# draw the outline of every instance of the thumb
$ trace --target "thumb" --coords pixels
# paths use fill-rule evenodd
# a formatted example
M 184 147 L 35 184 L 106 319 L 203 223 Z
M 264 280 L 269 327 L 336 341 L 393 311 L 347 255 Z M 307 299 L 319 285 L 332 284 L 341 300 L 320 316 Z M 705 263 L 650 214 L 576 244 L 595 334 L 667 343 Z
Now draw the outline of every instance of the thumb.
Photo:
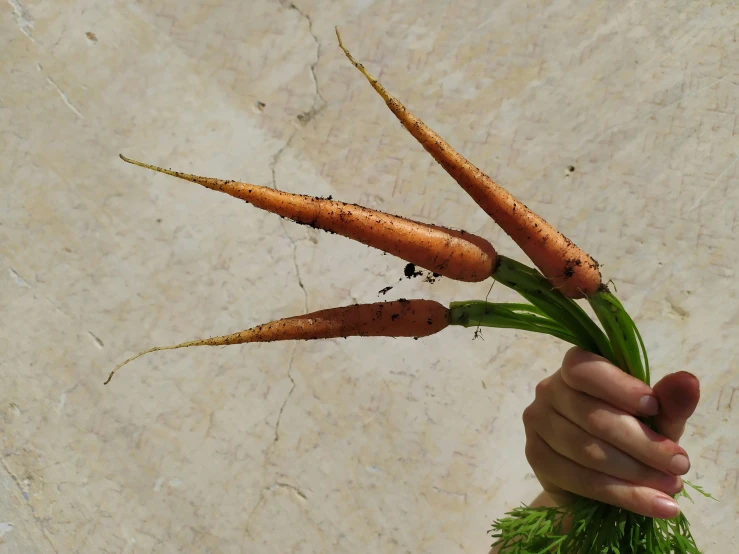
M 700 386 L 697 377 L 688 372 L 682 371 L 666 376 L 653 386 L 653 391 L 660 404 L 660 411 L 654 419 L 658 430 L 661 434 L 674 442 L 678 442 L 684 431 L 686 422 L 696 409 L 700 396 Z

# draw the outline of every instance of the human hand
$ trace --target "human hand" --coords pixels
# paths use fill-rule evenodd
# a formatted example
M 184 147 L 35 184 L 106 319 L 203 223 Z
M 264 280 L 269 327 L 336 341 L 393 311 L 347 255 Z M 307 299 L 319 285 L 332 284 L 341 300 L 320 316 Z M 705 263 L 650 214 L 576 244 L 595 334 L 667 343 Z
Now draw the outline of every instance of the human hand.
M 688 455 L 677 443 L 683 432 L 687 419 L 693 414 L 700 396 L 698 379 L 690 373 L 680 372 L 667 375 L 652 388 L 614 366 L 603 358 L 574 347 L 565 356 L 560 370 L 537 385 L 535 401 L 524 410 L 523 417 L 526 434 L 526 457 L 544 489 L 558 504 L 568 503 L 576 495 L 611 504 L 648 517 L 669 518 L 679 514 L 679 508 L 670 496 L 680 491 L 683 485 L 680 475 L 686 474 L 690 466 Z M 652 416 L 660 435 L 641 423 L 636 417 Z

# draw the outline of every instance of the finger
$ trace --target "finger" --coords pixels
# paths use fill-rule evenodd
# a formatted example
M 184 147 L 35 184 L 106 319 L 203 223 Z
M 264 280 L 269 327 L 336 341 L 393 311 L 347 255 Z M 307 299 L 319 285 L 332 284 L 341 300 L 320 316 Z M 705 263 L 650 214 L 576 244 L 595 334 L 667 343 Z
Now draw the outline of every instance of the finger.
M 554 380 L 551 384 L 550 396 L 552 408 L 561 415 L 582 429 L 588 434 L 609 444 L 652 468 L 675 475 L 682 475 L 688 472 L 689 466 L 686 451 L 676 443 L 660 435 L 628 413 L 588 395 L 570 388 L 561 381 Z
M 590 435 L 581 428 L 552 410 L 548 417 L 542 420 L 537 433 L 554 451 L 581 466 L 636 484 L 659 490 L 671 495 L 676 494 L 682 490 L 682 482 L 680 478 L 652 468 L 606 442 Z
M 640 416 L 649 416 L 657 414 L 659 410 L 659 402 L 653 391 L 649 386 L 638 379 L 626 373 L 603 358 L 579 348 L 572 348 L 566 354 L 563 361 L 561 372 L 563 380 L 572 388 L 599 399 L 628 413 Z
M 654 391 L 657 396 L 661 406 L 660 412 L 655 419 L 657 428 L 663 435 L 676 442 L 680 439 L 684 431 L 686 422 L 694 412 L 700 399 L 700 385 L 696 376 L 684 371 L 666 375 L 654 387 Z
M 536 474 L 538 469 L 545 468 L 545 480 L 540 479 L 544 487 L 553 489 L 551 494 L 555 495 L 564 491 L 622 508 L 647 517 L 658 518 L 672 518 L 679 514 L 679 508 L 676 502 L 667 495 L 654 489 L 619 479 L 579 465 L 557 453 L 541 438 L 531 437 L 527 442 L 526 453 Z

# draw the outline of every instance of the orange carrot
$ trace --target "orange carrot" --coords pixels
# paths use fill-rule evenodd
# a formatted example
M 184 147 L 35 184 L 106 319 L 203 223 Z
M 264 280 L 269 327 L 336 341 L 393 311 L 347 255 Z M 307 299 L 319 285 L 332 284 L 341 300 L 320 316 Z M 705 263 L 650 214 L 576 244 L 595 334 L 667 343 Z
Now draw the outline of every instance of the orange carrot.
M 424 337 L 440 332 L 450 324 L 449 309 L 434 300 L 414 299 L 354 305 L 318 311 L 303 315 L 282 319 L 228 335 L 191 341 L 175 345 L 154 347 L 139 353 L 124 361 L 113 369 L 104 384 L 109 382 L 118 369 L 138 358 L 151 352 L 197 346 L 221 346 L 247 343 L 295 340 L 308 340 L 358 336 L 365 337 L 374 336 L 397 337 Z
M 379 249 L 433 272 L 455 280 L 470 282 L 483 281 L 492 275 L 497 261 L 496 251 L 488 241 L 477 235 L 422 223 L 352 204 L 326 199 L 289 193 L 258 185 L 198 176 L 169 170 L 120 156 L 126 162 L 196 183 L 213 190 L 219 191 L 241 199 L 257 207 L 290 219 L 298 223 L 305 224 L 350 238 L 369 246 Z
M 354 58 L 343 44 L 337 27 L 336 32 L 339 45 L 349 60 L 365 77 L 402 124 L 434 158 L 477 203 L 521 248 L 550 282 L 566 296 L 573 298 L 590 297 L 603 286 L 598 263 L 553 227 L 453 149 L 448 143 L 416 117 L 399 101 L 395 98 Z

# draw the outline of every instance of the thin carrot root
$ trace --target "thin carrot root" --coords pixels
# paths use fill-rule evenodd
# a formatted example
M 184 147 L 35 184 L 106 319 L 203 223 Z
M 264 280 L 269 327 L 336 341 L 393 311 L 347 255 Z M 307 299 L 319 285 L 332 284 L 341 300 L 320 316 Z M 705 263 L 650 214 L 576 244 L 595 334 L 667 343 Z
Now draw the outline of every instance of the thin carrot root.
M 139 353 L 119 364 L 112 370 L 104 384 L 108 384 L 116 372 L 125 365 L 148 353 L 197 346 L 222 346 L 249 343 L 295 340 L 308 340 L 350 337 L 354 336 L 367 337 L 424 337 L 440 332 L 450 324 L 449 309 L 438 302 L 422 299 L 415 299 L 353 305 L 317 311 L 308 314 L 281 319 L 232 334 L 191 341 L 175 345 L 154 347 Z
M 589 297 L 604 287 L 598 263 L 553 227 L 462 156 L 435 132 L 415 116 L 354 58 L 342 42 L 338 28 L 336 28 L 337 43 L 349 60 L 365 77 L 402 124 L 423 147 L 501 228 L 512 238 L 547 278 L 551 284 L 566 296 L 573 298 Z
M 454 280 L 469 282 L 478 282 L 489 278 L 494 270 L 497 259 L 496 251 L 490 242 L 474 234 L 419 222 L 363 207 L 333 200 L 289 193 L 258 185 L 193 175 L 171 170 L 134 160 L 121 155 L 121 159 L 132 164 L 199 184 L 207 188 L 225 193 L 245 201 L 257 207 L 300 223 L 341 235 L 394 255 L 425 269 Z

